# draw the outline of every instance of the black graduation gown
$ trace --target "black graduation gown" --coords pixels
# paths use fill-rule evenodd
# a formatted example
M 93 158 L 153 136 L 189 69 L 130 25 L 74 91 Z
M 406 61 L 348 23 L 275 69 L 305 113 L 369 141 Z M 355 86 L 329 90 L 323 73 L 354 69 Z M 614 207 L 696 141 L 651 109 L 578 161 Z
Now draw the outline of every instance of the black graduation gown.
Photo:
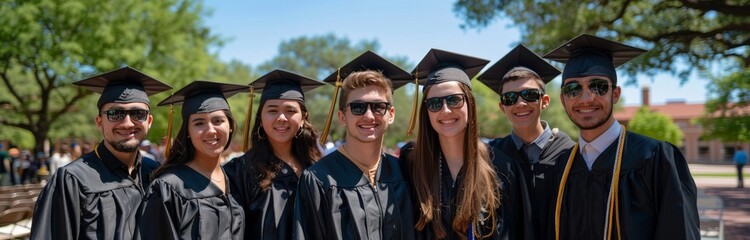
M 511 175 L 521 175 L 524 179 L 524 184 L 528 195 L 531 206 L 531 225 L 533 234 L 533 238 L 527 233 L 524 239 L 549 239 L 554 238 L 554 233 L 548 232 L 555 229 L 549 225 L 554 223 L 552 219 L 548 218 L 550 212 L 554 210 L 554 203 L 557 193 L 557 182 L 555 179 L 555 165 L 559 157 L 565 152 L 570 150 L 575 144 L 565 132 L 558 131 L 553 133 L 552 137 L 542 151 L 539 161 L 535 164 L 531 164 L 525 153 L 519 150 L 516 146 L 510 135 L 503 138 L 495 139 L 490 143 L 496 151 L 502 152 L 506 154 L 517 163 L 521 173 L 516 173 L 512 170 L 513 166 L 506 162 L 504 163 L 496 162 L 495 165 L 501 169 L 505 169 Z M 520 216 L 527 220 L 529 216 Z
M 252 168 L 246 155 L 232 160 L 224 165 L 224 169 L 232 189 L 232 196 L 243 207 L 245 214 L 245 239 L 291 239 L 293 221 L 294 201 L 298 183 L 298 178 L 291 167 L 282 161 L 282 167 L 272 181 L 269 189 L 265 191 L 261 190 L 258 180 L 256 171 Z
M 230 194 L 225 194 L 205 176 L 185 165 L 181 165 L 167 169 L 153 181 L 148 196 L 141 209 L 142 216 L 139 223 L 139 230 L 141 239 L 243 239 L 244 227 L 243 221 L 244 217 L 242 209 Z M 231 188 L 227 187 L 227 193 Z
M 138 153 L 133 174 L 128 174 L 127 166 L 123 164 L 105 147 L 104 143 L 100 143 L 95 152 L 88 153 L 57 170 L 40 194 L 36 204 L 31 232 L 31 239 L 133 239 L 137 222 L 137 210 L 144 198 L 150 179 L 150 173 L 157 167 L 151 163 L 142 160 L 142 156 Z M 97 151 L 101 159 L 96 155 Z
M 500 184 L 501 205 L 495 214 L 495 227 L 494 232 L 490 232 L 492 222 L 486 220 L 478 229 L 480 234 L 486 239 L 527 239 L 523 236 L 530 234 L 531 229 L 524 229 L 528 224 L 523 221 L 530 221 L 530 214 L 523 215 L 524 211 L 529 211 L 528 196 L 523 190 L 525 185 L 524 180 L 519 173 L 518 165 L 505 153 L 496 151 L 490 148 L 492 163 L 496 169 Z M 447 232 L 446 239 L 460 239 L 459 234 L 452 230 L 452 224 L 457 208 L 458 190 L 463 183 L 464 175 L 464 169 L 460 170 L 455 182 L 452 178 L 446 162 L 441 157 L 441 202 L 446 204 L 441 205 L 441 223 Z M 417 239 L 435 239 L 433 227 L 429 223 L 422 231 L 417 231 Z M 413 149 L 415 142 L 410 142 L 401 147 L 399 158 L 403 161 L 409 161 L 408 156 Z M 421 212 L 415 209 L 415 222 L 420 216 Z M 414 196 L 414 205 L 418 206 L 418 199 Z M 481 217 L 486 217 L 487 213 L 483 212 Z M 468 234 L 468 225 L 466 231 L 464 235 Z M 475 236 L 476 240 L 481 236 Z
M 298 239 L 322 240 L 347 239 L 414 239 L 414 231 L 413 210 L 409 183 L 405 180 L 399 160 L 391 155 L 383 154 L 376 175 L 376 184 L 374 188 L 365 174 L 339 151 L 334 151 L 303 172 L 300 179 L 297 198 L 295 202 L 293 238 Z
M 696 202 L 696 187 L 685 159 L 680 150 L 670 144 L 627 131 L 621 166 L 618 202 L 622 239 L 699 239 L 699 221 Z M 562 202 L 560 224 L 560 239 L 601 239 L 604 231 L 606 208 L 616 154 L 619 139 L 614 142 L 598 157 L 589 172 L 580 153 L 577 153 L 568 177 Z M 570 149 L 558 160 L 557 171 L 561 177 L 569 156 Z M 613 239 L 616 239 L 616 228 L 613 226 Z M 551 209 L 551 218 L 554 218 L 554 208 Z

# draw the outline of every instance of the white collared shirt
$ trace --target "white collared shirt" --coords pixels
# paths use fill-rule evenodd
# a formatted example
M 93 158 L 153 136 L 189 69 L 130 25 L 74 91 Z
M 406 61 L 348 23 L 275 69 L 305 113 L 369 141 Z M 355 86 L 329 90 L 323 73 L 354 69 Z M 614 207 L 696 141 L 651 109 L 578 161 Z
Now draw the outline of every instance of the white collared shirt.
M 578 143 L 579 143 L 580 154 L 584 159 L 587 165 L 589 171 L 591 170 L 594 162 L 604 150 L 617 140 L 622 129 L 622 127 L 616 119 L 609 128 L 601 135 L 590 142 L 585 141 L 582 137 L 579 137 Z

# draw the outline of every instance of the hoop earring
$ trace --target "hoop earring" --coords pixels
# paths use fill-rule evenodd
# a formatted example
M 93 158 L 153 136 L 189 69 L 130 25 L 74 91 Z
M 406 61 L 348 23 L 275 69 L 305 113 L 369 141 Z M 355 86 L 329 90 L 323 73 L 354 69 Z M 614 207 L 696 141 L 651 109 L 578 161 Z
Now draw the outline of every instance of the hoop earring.
M 260 130 L 263 128 L 261 127 L 257 129 L 256 134 L 260 140 L 266 139 L 261 135 Z
M 294 137 L 294 138 L 298 138 L 302 133 L 302 126 L 301 125 L 299 129 L 298 130 L 298 131 Z

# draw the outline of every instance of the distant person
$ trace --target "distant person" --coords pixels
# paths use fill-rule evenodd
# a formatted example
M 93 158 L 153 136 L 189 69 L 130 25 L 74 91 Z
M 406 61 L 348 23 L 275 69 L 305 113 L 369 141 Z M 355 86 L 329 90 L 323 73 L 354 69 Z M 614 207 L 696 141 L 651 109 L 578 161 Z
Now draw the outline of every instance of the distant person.
M 6 185 L 5 179 L 6 181 L 7 177 L 6 176 L 8 171 L 8 167 L 6 163 L 6 159 L 7 161 L 9 157 L 9 154 L 4 145 L 0 143 L 0 186 L 2 186 Z
M 748 160 L 748 156 L 746 151 L 743 150 L 742 146 L 737 146 L 737 149 L 734 156 L 734 160 L 736 164 L 737 168 L 738 184 L 737 188 L 744 188 L 743 169 L 744 165 L 746 165 Z
M 59 148 L 59 152 L 54 152 L 49 161 L 50 162 L 50 166 L 49 171 L 50 176 L 54 174 L 57 169 L 70 163 L 72 159 L 72 155 L 70 151 L 70 149 L 68 145 L 62 144 Z
M 156 161 L 156 157 L 151 152 L 151 142 L 147 139 L 142 141 L 139 147 L 139 151 L 141 155 L 145 158 L 148 158 L 152 160 Z

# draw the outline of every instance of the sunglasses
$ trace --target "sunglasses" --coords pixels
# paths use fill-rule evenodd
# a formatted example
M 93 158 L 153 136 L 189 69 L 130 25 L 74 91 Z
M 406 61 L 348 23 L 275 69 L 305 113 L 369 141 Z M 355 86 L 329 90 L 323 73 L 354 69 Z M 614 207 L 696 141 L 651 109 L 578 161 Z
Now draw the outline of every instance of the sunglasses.
M 539 89 L 526 89 L 518 92 L 513 91 L 507 92 L 501 94 L 501 103 L 506 106 L 511 106 L 516 104 L 518 100 L 519 96 L 526 102 L 537 102 L 541 97 L 544 93 Z
M 143 122 L 147 120 L 149 114 L 149 110 L 139 109 L 135 109 L 131 110 L 108 110 L 101 112 L 106 115 L 108 120 L 111 122 L 119 122 L 124 120 L 126 115 L 130 116 L 131 120 L 135 120 L 139 122 Z
M 603 79 L 592 79 L 588 84 L 588 89 L 590 93 L 594 96 L 602 96 L 608 93 L 610 86 L 610 81 Z M 568 98 L 576 98 L 582 95 L 583 91 L 583 84 L 576 82 L 570 82 L 564 85 L 563 85 L 561 90 L 564 96 Z
M 347 106 L 350 110 L 353 115 L 359 116 L 364 115 L 367 111 L 369 107 L 373 114 L 378 115 L 385 115 L 388 109 L 390 108 L 391 104 L 387 102 L 352 102 L 347 104 Z
M 440 111 L 443 107 L 444 102 L 450 109 L 455 109 L 463 107 L 465 100 L 465 94 L 455 94 L 439 97 L 435 97 L 427 98 L 424 102 L 428 111 L 432 112 L 436 112 Z

